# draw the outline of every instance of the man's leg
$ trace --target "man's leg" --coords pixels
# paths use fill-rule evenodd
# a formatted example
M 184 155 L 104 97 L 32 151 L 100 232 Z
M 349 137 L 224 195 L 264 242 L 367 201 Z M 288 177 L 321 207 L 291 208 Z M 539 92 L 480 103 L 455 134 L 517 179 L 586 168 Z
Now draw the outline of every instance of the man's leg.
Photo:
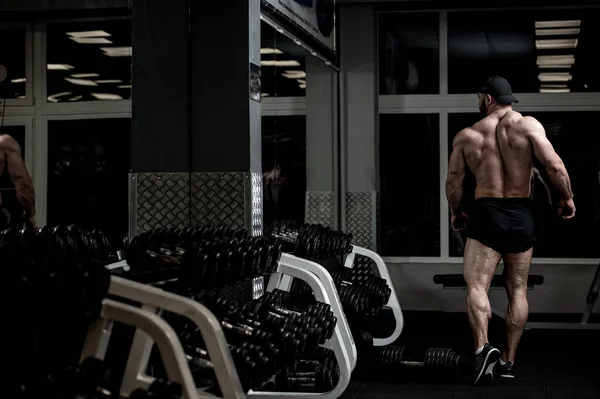
M 480 349 L 488 342 L 488 322 L 492 315 L 491 308 L 488 296 L 488 291 L 497 266 L 502 256 L 497 252 L 475 240 L 469 238 L 466 245 L 464 258 L 463 273 L 467 286 L 467 310 L 469 321 L 474 335 L 476 351 Z
M 507 345 L 501 357 L 501 361 L 513 363 L 516 351 L 518 346 L 528 318 L 527 284 L 531 261 L 532 260 L 533 248 L 525 252 L 517 254 L 507 254 L 504 256 L 506 287 L 509 302 L 506 317 L 507 341 Z
M 465 250 L 463 273 L 467 286 L 467 312 L 475 340 L 474 383 L 478 383 L 483 376 L 492 375 L 496 363 L 500 357 L 499 350 L 488 344 L 488 323 L 492 316 L 491 308 L 488 296 L 488 291 L 497 266 L 502 256 L 498 252 L 473 239 L 468 239 Z

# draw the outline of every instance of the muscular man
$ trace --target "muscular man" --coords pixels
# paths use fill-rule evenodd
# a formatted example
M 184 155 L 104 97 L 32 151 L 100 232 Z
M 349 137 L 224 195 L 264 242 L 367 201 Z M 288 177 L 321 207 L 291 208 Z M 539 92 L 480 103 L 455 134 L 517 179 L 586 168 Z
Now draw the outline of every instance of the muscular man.
M 479 108 L 484 118 L 471 127 L 461 131 L 454 140 L 446 184 L 446 192 L 452 215 L 451 221 L 454 231 L 466 230 L 468 239 L 465 248 L 463 272 L 467 287 L 467 311 L 475 342 L 475 359 L 474 380 L 475 384 L 485 375 L 493 376 L 494 369 L 501 376 L 511 379 L 515 353 L 528 317 L 527 282 L 535 239 L 532 213 L 530 207 L 530 194 L 534 156 L 541 162 L 554 186 L 560 194 L 559 213 L 564 220 L 574 218 L 575 208 L 570 180 L 563 162 L 556 153 L 546 136 L 543 126 L 535 119 L 513 111 L 511 104 L 518 101 L 513 95 L 510 85 L 505 79 L 496 76 L 488 79 L 478 91 Z M 506 317 L 507 345 L 501 355 L 499 350 L 488 343 L 488 321 L 492 316 L 488 295 L 488 291 L 497 266 L 502 258 L 504 262 L 506 291 L 509 301 Z M 470 215 L 466 215 L 461 209 L 463 190 L 462 186 L 466 166 L 472 171 L 476 180 L 475 204 Z
M 14 185 L 14 191 L 18 202 L 23 207 L 19 210 L 9 209 L 3 202 L 2 196 L 6 193 L 0 194 L 0 230 L 15 226 L 20 222 L 27 220 L 31 224 L 35 226 L 35 194 L 32 179 L 21 156 L 21 148 L 14 138 L 5 134 L 0 134 L 0 177 L 4 175 L 5 171 L 9 174 L 11 180 Z

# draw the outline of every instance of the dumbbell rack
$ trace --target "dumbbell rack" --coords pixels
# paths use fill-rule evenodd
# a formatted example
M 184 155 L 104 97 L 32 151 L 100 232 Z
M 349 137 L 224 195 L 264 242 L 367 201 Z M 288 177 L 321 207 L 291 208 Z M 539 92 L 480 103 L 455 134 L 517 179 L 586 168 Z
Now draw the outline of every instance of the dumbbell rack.
M 335 388 L 331 391 L 324 393 L 290 392 L 268 392 L 250 391 L 247 396 L 261 399 L 284 398 L 288 397 L 296 399 L 309 399 L 318 398 L 331 399 L 340 397 L 349 385 L 351 372 L 356 364 L 356 348 L 332 278 L 327 270 L 319 264 L 286 253 L 282 253 L 277 270 L 271 275 L 267 289 L 268 293 L 276 289 L 289 291 L 292 279 L 297 278 L 304 281 L 312 288 L 316 300 L 330 305 L 332 311 L 337 319 L 334 334 L 330 340 L 325 343 L 324 347 L 333 351 L 340 370 L 340 378 Z
M 353 245 L 351 253 L 347 255 L 344 266 L 348 268 L 353 268 L 357 254 L 371 259 L 376 265 L 380 277 L 386 281 L 391 290 L 391 294 L 387 304 L 384 305 L 387 306 L 392 310 L 395 321 L 395 328 L 391 335 L 385 338 L 373 338 L 373 346 L 386 346 L 395 342 L 401 334 L 404 326 L 404 320 L 402 311 L 399 303 L 386 265 L 382 258 L 375 252 L 368 249 Z
M 199 303 L 190 299 L 166 292 L 157 288 L 141 284 L 112 275 L 109 291 L 110 295 L 142 303 L 142 311 L 156 317 L 158 311 L 163 310 L 184 316 L 192 321 L 198 328 L 206 344 L 208 353 L 213 364 L 216 377 L 224 399 L 240 399 L 246 397 L 241 384 L 227 343 L 219 321 L 208 309 Z M 120 392 L 123 396 L 127 397 L 138 388 L 148 389 L 155 379 L 146 374 L 149 359 L 155 340 L 139 327 L 135 333 L 127 363 L 124 377 Z M 103 360 L 110 337 L 112 324 L 104 319 L 95 324 L 88 336 L 89 345 L 86 345 L 83 358 L 92 356 Z M 182 384 L 186 399 L 194 399 L 215 396 L 196 391 L 193 378 L 179 342 L 173 330 L 163 321 L 167 325 L 169 334 L 178 343 L 184 362 L 179 365 L 180 371 L 173 380 Z M 161 357 L 166 357 L 160 347 Z M 193 394 L 190 393 L 190 383 L 193 388 Z

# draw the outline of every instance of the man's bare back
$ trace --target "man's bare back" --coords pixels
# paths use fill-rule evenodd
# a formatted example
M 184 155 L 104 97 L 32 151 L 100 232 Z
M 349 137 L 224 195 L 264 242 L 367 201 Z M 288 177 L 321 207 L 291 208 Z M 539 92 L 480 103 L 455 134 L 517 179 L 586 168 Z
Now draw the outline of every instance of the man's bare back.
M 0 177 L 5 173 L 9 173 L 12 181 L 15 187 L 16 197 L 23 208 L 23 214 L 21 217 L 25 216 L 35 226 L 35 192 L 32 179 L 28 172 L 25 164 L 21 156 L 21 148 L 14 138 L 4 134 L 0 134 Z M 0 209 L 2 206 L 2 196 L 0 192 Z
M 531 181 L 533 170 L 533 154 L 542 163 L 561 198 L 559 206 L 564 219 L 569 219 L 574 216 L 575 210 L 570 182 L 564 164 L 547 138 L 543 126 L 535 118 L 524 116 L 508 107 L 493 112 L 469 128 L 463 130 L 456 137 L 453 144 L 454 149 L 450 162 L 450 168 L 454 165 L 460 167 L 460 160 L 452 158 L 464 157 L 466 164 L 475 176 L 477 186 L 475 194 L 476 198 L 529 198 L 531 191 Z M 449 170 L 449 173 L 463 173 L 459 171 Z

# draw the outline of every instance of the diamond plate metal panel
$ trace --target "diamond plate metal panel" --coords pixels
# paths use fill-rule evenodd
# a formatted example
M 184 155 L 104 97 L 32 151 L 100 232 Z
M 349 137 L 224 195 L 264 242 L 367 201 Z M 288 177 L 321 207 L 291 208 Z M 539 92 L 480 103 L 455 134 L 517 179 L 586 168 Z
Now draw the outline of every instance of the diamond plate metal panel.
M 135 195 L 130 198 L 136 219 L 131 221 L 135 223 L 136 231 L 132 233 L 138 234 L 156 228 L 185 228 L 190 226 L 190 185 L 189 173 L 140 173 L 131 175 L 132 184 L 135 188 Z
M 346 195 L 346 231 L 353 234 L 353 244 L 369 249 L 375 249 L 376 245 L 375 217 L 376 197 L 375 192 L 348 192 Z
M 258 172 L 251 172 L 251 185 L 250 204 L 246 200 L 246 205 L 250 212 L 251 234 L 254 236 L 258 236 L 262 235 L 263 221 L 263 180 L 262 173 Z
M 315 224 L 320 224 L 326 227 L 333 228 L 334 224 L 335 200 L 335 193 L 332 191 L 306 191 L 306 204 L 305 219 L 306 223 Z
M 210 172 L 208 173 L 192 173 L 192 226 L 206 225 L 208 224 L 219 225 L 223 224 L 233 229 L 239 229 L 246 228 L 245 219 L 245 174 L 241 172 L 222 173 L 216 172 Z

